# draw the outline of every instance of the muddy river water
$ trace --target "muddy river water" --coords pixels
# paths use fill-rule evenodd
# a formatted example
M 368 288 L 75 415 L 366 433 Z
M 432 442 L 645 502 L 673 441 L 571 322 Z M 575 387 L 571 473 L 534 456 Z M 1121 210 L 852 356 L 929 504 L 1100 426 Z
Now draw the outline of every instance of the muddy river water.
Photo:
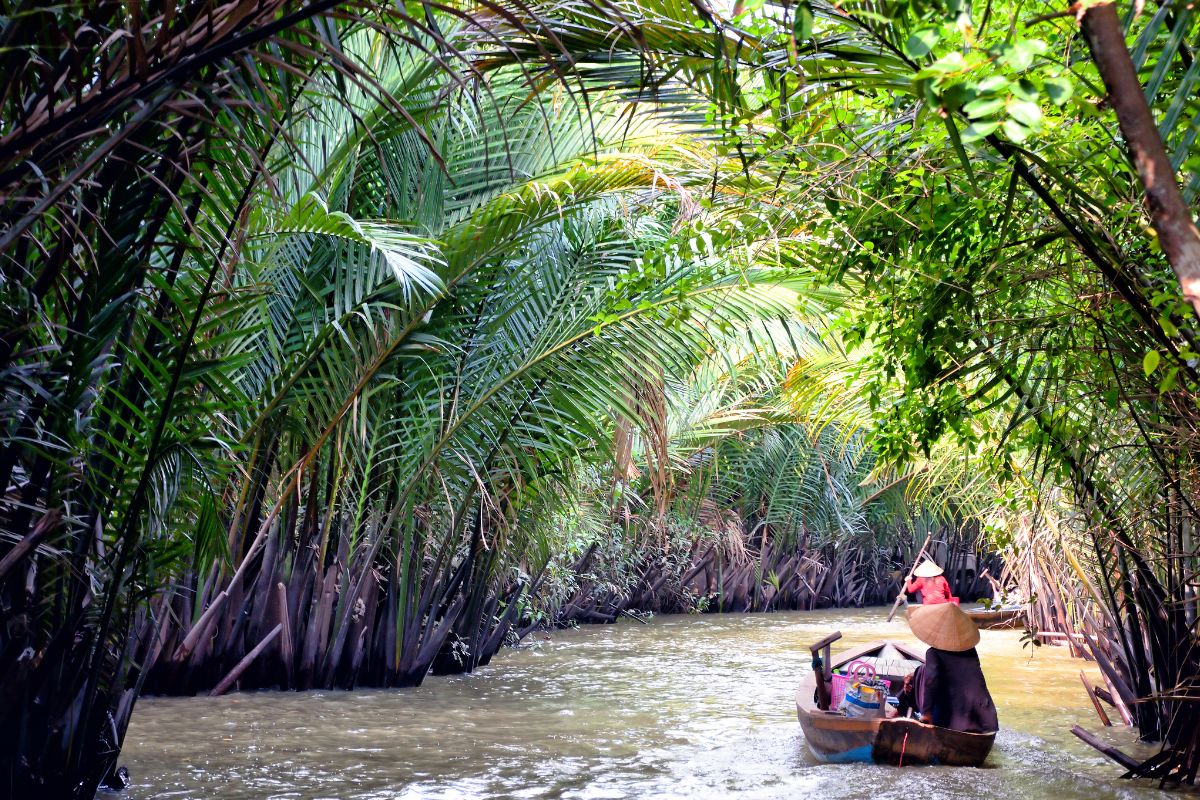
M 1071 736 L 1071 725 L 1100 726 L 1081 688 L 1078 671 L 1095 667 L 1070 658 L 1065 648 L 1023 649 L 1017 631 L 984 631 L 979 650 L 1003 728 L 983 769 L 907 768 L 819 764 L 808 751 L 795 717 L 793 695 L 798 678 L 809 669 L 806 644 L 840 628 L 846 646 L 881 638 L 913 640 L 902 618 L 886 624 L 886 609 L 757 615 L 681 616 L 535 635 L 524 648 L 501 651 L 491 665 L 472 675 L 429 679 L 418 689 L 383 691 L 233 694 L 220 698 L 146 698 L 138 703 L 122 759 L 131 772 L 130 798 L 247 799 L 588 798 L 932 798 L 1089 800 L 1166 797 L 1153 789 L 1116 780 L 1120 770 Z

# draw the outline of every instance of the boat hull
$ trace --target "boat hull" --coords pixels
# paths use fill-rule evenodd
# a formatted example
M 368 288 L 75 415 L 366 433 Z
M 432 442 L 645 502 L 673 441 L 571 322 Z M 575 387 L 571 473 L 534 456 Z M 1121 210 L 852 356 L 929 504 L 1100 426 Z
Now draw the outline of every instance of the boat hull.
M 872 759 L 875 763 L 896 765 L 913 764 L 925 764 L 949 766 L 978 767 L 983 765 L 994 743 L 995 733 L 967 733 L 924 724 L 912 719 L 893 719 L 882 721 L 873 744 Z
M 818 760 L 830 763 L 870 763 L 902 765 L 982 766 L 994 743 L 995 733 L 966 733 L 928 725 L 906 718 L 884 719 L 863 719 L 847 717 L 835 711 L 823 711 L 817 708 L 815 700 L 816 678 L 812 672 L 801 681 L 796 693 L 797 715 L 809 749 Z M 871 652 L 867 647 L 859 649 L 834 661 L 833 666 L 842 666 L 852 658 Z M 905 656 L 913 654 L 905 648 Z M 881 643 L 879 650 L 889 643 Z
M 810 681 L 805 681 L 798 690 L 797 705 L 799 722 L 810 750 L 817 759 L 831 763 L 871 763 L 873 759 L 873 748 L 880 721 L 851 719 L 840 714 L 803 709 L 799 693 L 808 688 L 810 697 L 815 685 Z

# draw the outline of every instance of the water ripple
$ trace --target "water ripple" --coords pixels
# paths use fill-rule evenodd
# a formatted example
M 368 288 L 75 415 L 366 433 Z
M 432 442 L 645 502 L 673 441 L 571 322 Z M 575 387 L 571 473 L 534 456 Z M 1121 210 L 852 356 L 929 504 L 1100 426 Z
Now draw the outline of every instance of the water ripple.
M 239 694 L 220 698 L 144 699 L 138 706 L 124 753 L 133 781 L 130 800 L 275 800 L 431 800 L 473 798 L 664 798 L 765 800 L 813 795 L 828 798 L 1020 798 L 1064 800 L 1146 800 L 1160 793 L 1114 779 L 1118 771 L 1069 735 L 1071 724 L 1097 725 L 1078 682 L 1079 663 L 1058 648 L 1023 651 L 1014 632 L 985 632 L 980 651 L 1004 727 L 986 769 L 905 768 L 818 764 L 808 751 L 795 721 L 792 696 L 797 679 L 809 669 L 806 644 L 837 627 L 848 645 L 885 637 L 911 639 L 903 622 L 883 623 L 880 610 L 852 611 L 659 618 L 646 625 L 629 623 L 561 632 L 503 653 L 475 675 L 428 679 L 419 689 L 380 691 Z

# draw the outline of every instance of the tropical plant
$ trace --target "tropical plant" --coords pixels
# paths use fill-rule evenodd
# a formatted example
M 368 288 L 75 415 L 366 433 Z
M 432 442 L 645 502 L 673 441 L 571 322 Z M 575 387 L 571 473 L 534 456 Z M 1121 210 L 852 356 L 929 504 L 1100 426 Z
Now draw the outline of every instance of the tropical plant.
M 787 208 L 787 218 L 809 236 L 811 263 L 823 263 L 832 282 L 848 281 L 861 298 L 840 327 L 849 348 L 867 347 L 858 370 L 878 433 L 874 440 L 887 461 L 918 461 L 939 449 L 943 436 L 970 450 L 995 448 L 994 455 L 977 462 L 1002 482 L 1022 473 L 1052 496 L 1065 488 L 1093 551 L 1090 566 L 1118 657 L 1104 668 L 1134 706 L 1141 732 L 1171 745 L 1146 770 L 1165 780 L 1195 780 L 1197 759 L 1195 584 L 1192 436 L 1197 385 L 1192 310 L 1196 246 L 1194 159 L 1197 69 L 1190 46 L 1197 17 L 1176 4 L 1129 8 L 1122 19 L 1108 2 L 1073 11 L 989 3 L 977 9 L 962 3 L 737 3 L 732 9 L 662 2 L 605 3 L 603 15 L 584 5 L 540 4 L 533 9 L 555 40 L 576 54 L 579 71 L 676 112 L 687 102 L 706 111 L 731 162 L 724 174 L 745 173 L 741 188 Z M 1005 421 L 997 431 L 979 422 L 998 412 Z
M 1066 541 L 1091 544 L 1078 575 L 1091 585 L 1103 669 L 1145 733 L 1171 745 L 1145 772 L 1191 782 L 1200 764 L 1194 525 L 1196 398 L 1194 176 L 1179 190 L 1173 174 L 1196 163 L 1195 13 L 1169 2 L 1119 18 L 1109 3 L 1028 18 L 1019 4 L 739 2 L 729 8 L 665 0 L 456 4 L 199 2 L 18 5 L 1 19 L 5 75 L 0 132 L 3 438 L 0 442 L 0 763 L 9 792 L 88 797 L 111 773 L 130 713 L 146 682 L 161 690 L 418 683 L 429 670 L 469 670 L 493 654 L 565 547 L 581 570 L 603 539 L 628 568 L 685 589 L 706 569 L 691 562 L 704 544 L 722 559 L 718 608 L 759 607 L 819 574 L 804 548 L 816 542 L 847 555 L 823 573 L 849 601 L 867 596 L 860 567 L 885 564 L 880 533 L 995 511 L 990 492 Z M 636 585 L 615 574 L 612 597 Z
M 617 152 L 605 139 L 610 129 L 630 144 L 629 123 L 583 116 L 567 99 L 529 102 L 518 81 L 494 76 L 486 106 L 461 93 L 426 122 L 437 133 L 439 165 L 403 127 L 353 146 L 338 144 L 333 133 L 307 133 L 356 166 L 325 171 L 354 178 L 355 188 L 319 187 L 348 205 L 336 211 L 305 196 L 266 237 L 273 242 L 249 279 L 285 288 L 238 329 L 267 332 L 243 381 L 259 388 L 245 425 L 256 443 L 232 495 L 240 498 L 229 540 L 242 566 L 198 571 L 178 613 L 196 624 L 182 627 L 154 685 L 171 692 L 213 686 L 226 672 L 253 686 L 407 685 L 421 682 L 428 669 L 468 669 L 485 662 L 503 641 L 529 581 L 545 564 L 544 548 L 519 526 L 524 514 L 567 473 L 580 449 L 606 439 L 611 409 L 629 406 L 620 386 L 631 371 L 675 372 L 712 345 L 713 330 L 746 324 L 764 314 L 788 315 L 793 296 L 764 269 L 745 276 L 712 258 L 675 259 L 670 268 L 655 254 L 676 251 L 693 237 L 690 225 L 676 231 L 682 187 L 662 183 L 663 168 L 642 154 Z M 237 665 L 277 635 L 283 644 L 246 675 Z M 385 218 L 436 239 L 395 232 L 380 244 Z M 359 255 L 345 247 L 361 230 L 375 237 Z M 331 253 L 310 241 L 340 227 Z
M 171 580 L 186 563 L 205 565 L 227 551 L 224 486 L 248 442 L 231 435 L 230 419 L 246 406 L 254 358 L 235 346 L 264 332 L 230 325 L 275 300 L 272 287 L 245 280 L 244 262 L 258 246 L 259 222 L 285 207 L 295 187 L 279 182 L 288 163 L 302 162 L 320 143 L 291 138 L 322 113 L 350 121 L 348 89 L 371 95 L 396 118 L 411 120 L 404 106 L 346 53 L 344 37 L 369 29 L 381 51 L 414 45 L 436 52 L 442 37 L 421 8 L 344 3 L 200 2 L 184 3 L 17 4 L 1 17 L 5 82 L 0 130 L 0 255 L 4 262 L 0 376 L 6 413 L 0 459 L 2 486 L 0 674 L 0 783 L 13 795 L 90 796 L 111 773 L 130 713 L 170 622 Z M 421 243 L 391 230 L 359 226 L 318 212 L 314 201 L 304 208 L 324 226 L 314 235 L 342 236 L 349 248 L 367 249 L 414 280 L 433 275 L 402 258 Z M 432 70 L 448 74 L 472 72 L 468 62 L 444 52 Z

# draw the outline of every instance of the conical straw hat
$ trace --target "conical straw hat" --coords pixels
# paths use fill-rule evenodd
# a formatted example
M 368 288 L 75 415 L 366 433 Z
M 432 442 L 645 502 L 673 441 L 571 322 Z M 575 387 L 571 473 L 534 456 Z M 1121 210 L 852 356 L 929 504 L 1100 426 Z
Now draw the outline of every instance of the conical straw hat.
M 914 576 L 928 578 L 937 576 L 943 574 L 943 569 L 939 567 L 936 563 L 926 558 L 914 571 Z
M 933 605 L 923 605 L 909 606 L 907 614 L 911 630 L 920 640 L 933 647 L 946 651 L 959 652 L 971 649 L 981 640 L 977 625 L 954 603 L 942 603 Z

